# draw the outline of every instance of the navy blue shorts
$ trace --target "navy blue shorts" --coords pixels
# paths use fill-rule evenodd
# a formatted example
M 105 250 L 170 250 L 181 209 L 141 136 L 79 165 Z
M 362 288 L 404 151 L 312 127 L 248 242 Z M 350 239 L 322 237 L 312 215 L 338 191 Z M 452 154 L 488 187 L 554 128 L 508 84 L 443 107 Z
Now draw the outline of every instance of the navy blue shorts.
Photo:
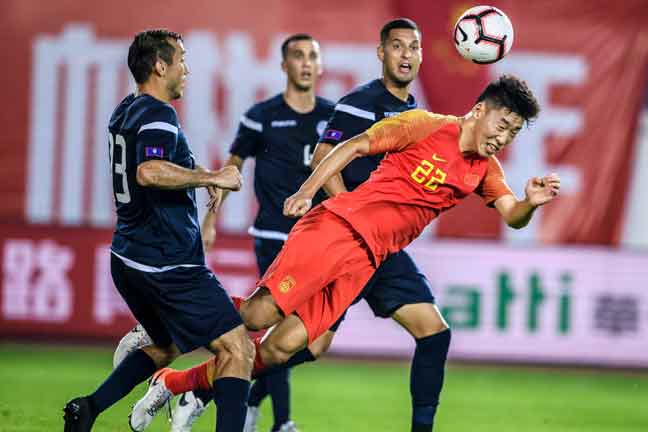
M 354 302 L 354 304 L 364 298 L 372 310 L 375 316 L 384 318 L 389 317 L 398 309 L 404 305 L 420 303 L 436 303 L 431 291 L 431 287 L 429 282 L 413 260 L 404 250 L 391 255 L 382 263 Z M 344 314 L 330 329 L 335 332 L 346 316 Z
M 260 278 L 264 274 L 281 250 L 285 242 L 279 240 L 259 238 L 255 238 L 254 243 L 254 247 Z
M 174 343 L 184 353 L 206 345 L 243 323 L 231 300 L 216 277 L 205 266 L 195 267 L 182 267 L 162 272 L 152 273 L 142 271 L 126 266 L 120 258 L 111 253 L 111 272 L 115 286 L 129 307 L 135 318 L 145 329 L 157 346 L 166 347 Z

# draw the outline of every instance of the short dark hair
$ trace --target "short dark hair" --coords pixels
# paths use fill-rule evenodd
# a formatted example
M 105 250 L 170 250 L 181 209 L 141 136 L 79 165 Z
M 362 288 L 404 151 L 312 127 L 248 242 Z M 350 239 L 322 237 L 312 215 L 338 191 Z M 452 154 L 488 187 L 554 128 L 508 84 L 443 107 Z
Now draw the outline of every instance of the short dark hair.
M 147 81 L 153 70 L 155 64 L 159 58 L 163 60 L 169 65 L 173 63 L 173 56 L 176 49 L 169 43 L 168 39 L 173 39 L 176 41 L 182 40 L 182 36 L 178 33 L 163 29 L 154 29 L 141 32 L 136 35 L 129 48 L 128 57 L 128 66 L 136 82 L 141 84 Z
M 297 41 L 306 40 L 315 40 L 310 34 L 304 33 L 298 33 L 290 36 L 284 40 L 281 46 L 282 59 L 286 59 L 288 52 L 288 45 L 293 42 Z
M 382 45 L 387 41 L 390 31 L 394 29 L 409 29 L 414 30 L 418 32 L 420 37 L 421 33 L 419 28 L 416 23 L 412 20 L 408 18 L 396 18 L 386 23 L 382 28 L 380 32 L 380 40 Z
M 497 108 L 504 107 L 519 115 L 528 123 L 532 122 L 538 115 L 540 111 L 540 107 L 537 100 L 528 86 L 526 82 L 513 75 L 504 74 L 489 84 L 477 99 L 477 103 L 484 101 L 492 106 Z

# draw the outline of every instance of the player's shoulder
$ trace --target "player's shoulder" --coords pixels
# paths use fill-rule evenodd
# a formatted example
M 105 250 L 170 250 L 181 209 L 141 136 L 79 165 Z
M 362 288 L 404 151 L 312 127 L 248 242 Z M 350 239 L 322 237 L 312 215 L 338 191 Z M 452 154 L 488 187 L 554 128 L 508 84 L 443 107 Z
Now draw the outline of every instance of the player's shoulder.
M 131 105 L 128 110 L 129 115 L 132 115 L 138 118 L 140 122 L 154 122 L 158 121 L 177 124 L 177 113 L 174 107 L 149 95 L 144 94 L 135 97 Z
M 110 119 L 109 126 L 111 129 L 121 124 L 126 116 L 135 99 L 135 94 L 129 94 L 121 101 L 113 111 Z
M 437 113 L 418 108 L 405 111 L 398 114 L 399 117 L 405 119 L 420 122 L 435 124 L 439 126 L 452 125 L 459 125 L 461 120 L 460 118 L 455 116 Z
M 265 116 L 270 112 L 274 112 L 285 104 L 282 93 L 280 93 L 270 98 L 266 99 L 254 104 L 246 111 L 245 115 L 253 119 L 258 121 L 262 121 Z
M 316 99 L 316 109 L 322 110 L 325 111 L 333 111 L 333 110 L 335 106 L 335 102 L 325 98 L 317 96 Z
M 110 126 L 112 127 L 119 124 L 121 129 L 127 129 L 138 128 L 146 124 L 158 122 L 168 123 L 176 127 L 178 123 L 176 110 L 171 105 L 146 94 L 138 95 L 130 94 L 122 100 L 113 113 L 111 117 Z
M 344 104 L 353 106 L 359 108 L 367 109 L 372 108 L 375 104 L 375 102 L 383 96 L 385 90 L 384 86 L 378 78 L 363 85 L 357 87 L 339 100 L 337 104 Z
M 502 166 L 498 158 L 494 155 L 488 157 L 488 168 L 490 172 L 494 171 L 503 173 L 504 171 Z

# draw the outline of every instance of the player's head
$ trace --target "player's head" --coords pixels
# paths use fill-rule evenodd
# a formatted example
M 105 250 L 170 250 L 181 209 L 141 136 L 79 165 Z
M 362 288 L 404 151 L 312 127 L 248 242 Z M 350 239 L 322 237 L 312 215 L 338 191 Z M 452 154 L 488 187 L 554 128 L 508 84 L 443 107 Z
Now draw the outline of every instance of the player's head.
M 420 30 L 415 22 L 406 18 L 399 18 L 387 22 L 382 28 L 380 34 L 380 44 L 378 48 L 378 56 L 383 65 L 383 78 L 400 87 L 407 87 L 417 76 L 422 59 L 421 36 Z
M 164 29 L 156 29 L 142 32 L 137 34 L 130 46 L 128 56 L 128 66 L 137 84 L 141 85 L 153 80 L 158 81 L 171 100 L 180 98 L 183 94 L 186 77 L 189 71 L 185 61 L 185 52 L 181 35 Z
M 322 74 L 322 67 L 319 43 L 310 35 L 303 33 L 292 35 L 285 39 L 281 46 L 282 58 L 282 70 L 286 73 L 289 86 L 293 86 L 300 91 L 309 91 L 314 88 L 318 77 Z
M 475 120 L 475 136 L 478 153 L 482 156 L 490 156 L 512 142 L 524 124 L 532 122 L 539 115 L 540 107 L 535 97 L 524 81 L 512 75 L 503 75 L 496 80 L 490 83 L 478 98 L 472 110 L 472 114 Z

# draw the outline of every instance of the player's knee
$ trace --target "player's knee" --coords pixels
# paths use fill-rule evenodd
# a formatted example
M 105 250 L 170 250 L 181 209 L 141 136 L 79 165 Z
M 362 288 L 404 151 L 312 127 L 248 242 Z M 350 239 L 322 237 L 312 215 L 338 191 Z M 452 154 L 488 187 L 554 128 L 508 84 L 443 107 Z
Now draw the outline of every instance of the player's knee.
M 238 366 L 246 370 L 251 370 L 254 359 L 254 348 L 253 344 L 250 348 L 251 343 L 242 342 L 243 343 L 232 346 L 226 351 L 225 355 L 230 363 Z
M 242 303 L 239 312 L 247 329 L 251 330 L 256 331 L 268 328 L 270 325 L 262 310 L 254 304 L 246 303 Z
M 250 365 L 250 369 L 254 361 L 256 351 L 254 343 L 250 339 L 246 334 L 246 338 L 242 342 L 240 351 L 242 356 L 242 360 L 241 361 L 245 363 Z
M 209 346 L 210 350 L 218 355 L 220 360 L 226 362 L 232 362 L 243 366 L 252 365 L 254 359 L 255 351 L 254 345 L 250 339 L 244 326 L 239 326 L 219 338 Z
M 331 331 L 327 331 L 327 332 L 318 338 L 311 344 L 307 347 L 315 359 L 319 358 L 323 354 L 328 351 L 334 338 L 335 332 Z
M 247 328 L 254 331 L 265 329 L 279 322 L 283 317 L 274 300 L 267 289 L 263 288 L 259 288 L 251 298 L 241 303 L 239 312 Z

